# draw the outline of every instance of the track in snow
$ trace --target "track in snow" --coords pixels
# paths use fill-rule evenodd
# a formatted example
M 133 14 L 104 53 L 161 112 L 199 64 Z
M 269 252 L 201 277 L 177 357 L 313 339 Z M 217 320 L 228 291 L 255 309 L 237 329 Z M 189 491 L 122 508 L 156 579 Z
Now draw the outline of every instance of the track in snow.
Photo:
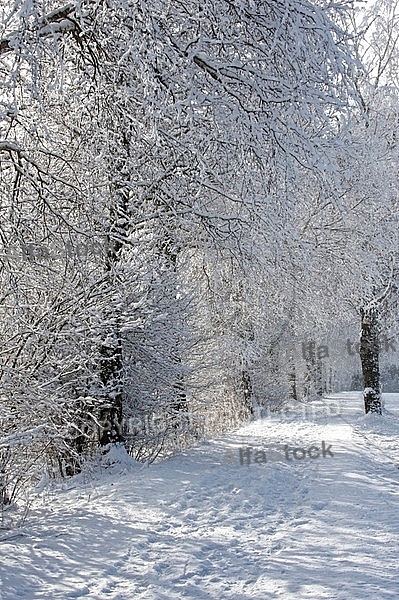
M 43 496 L 42 505 L 36 507 L 25 527 L 0 543 L 0 599 L 4 600 L 69 599 L 105 600 L 244 599 L 384 600 L 399 598 L 399 493 L 398 446 L 399 418 L 394 415 L 380 419 L 362 416 L 360 393 L 342 393 L 324 401 L 332 410 L 315 410 L 314 419 L 301 418 L 301 413 L 255 422 L 233 433 L 204 444 L 161 464 L 144 467 L 135 466 L 123 475 L 109 475 L 97 482 L 85 483 L 76 477 L 76 488 Z M 332 447 L 333 457 L 245 465 L 226 463 L 226 451 L 231 450 L 238 459 L 239 447 L 266 450 L 272 445 L 308 448 L 313 445 L 320 446 L 322 440 Z M 394 412 L 399 396 L 387 395 L 387 408 Z

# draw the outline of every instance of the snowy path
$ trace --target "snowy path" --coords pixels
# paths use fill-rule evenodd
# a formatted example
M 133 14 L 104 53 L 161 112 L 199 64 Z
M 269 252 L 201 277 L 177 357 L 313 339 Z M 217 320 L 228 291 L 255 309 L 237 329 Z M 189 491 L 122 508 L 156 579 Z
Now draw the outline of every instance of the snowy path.
M 35 509 L 21 532 L 0 535 L 0 600 L 64 599 L 77 598 L 90 600 L 257 599 L 295 599 L 378 600 L 399 598 L 399 470 L 393 462 L 399 463 L 399 417 L 362 418 L 360 394 L 342 393 L 329 400 L 333 409 L 354 426 L 347 425 L 339 415 L 326 416 L 321 409 L 314 420 L 293 421 L 291 416 L 257 422 L 159 465 L 136 468 L 122 476 L 109 476 L 94 484 L 83 484 L 43 499 L 43 504 Z M 238 460 L 239 448 L 252 447 L 252 461 L 256 449 L 267 451 L 271 445 L 308 448 L 321 445 L 323 439 L 335 456 L 244 465 L 225 462 L 227 449 Z M 398 413 L 399 396 L 387 396 L 387 408 Z

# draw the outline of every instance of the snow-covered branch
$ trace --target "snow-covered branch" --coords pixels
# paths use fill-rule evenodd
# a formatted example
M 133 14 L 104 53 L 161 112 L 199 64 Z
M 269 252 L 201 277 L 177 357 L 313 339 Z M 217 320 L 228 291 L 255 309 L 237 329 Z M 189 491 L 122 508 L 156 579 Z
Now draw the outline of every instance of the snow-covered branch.
M 26 30 L 26 33 L 34 34 L 44 38 L 60 33 L 70 32 L 76 29 L 76 22 L 72 17 L 76 9 L 74 4 L 70 3 L 52 11 L 40 19 L 33 25 Z M 15 31 L 0 40 L 0 55 L 13 51 L 19 45 L 21 37 L 21 31 Z

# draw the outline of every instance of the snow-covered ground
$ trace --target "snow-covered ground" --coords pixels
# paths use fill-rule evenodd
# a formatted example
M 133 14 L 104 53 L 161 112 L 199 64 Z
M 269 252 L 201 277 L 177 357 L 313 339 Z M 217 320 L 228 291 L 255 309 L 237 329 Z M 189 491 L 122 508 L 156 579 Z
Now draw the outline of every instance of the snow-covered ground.
M 80 476 L 68 482 L 68 489 L 42 492 L 22 529 L 15 531 L 0 531 L 0 600 L 82 598 L 103 600 L 244 599 L 382 600 L 399 598 L 399 418 L 399 395 L 386 395 L 386 406 L 390 414 L 381 418 L 362 416 L 361 394 L 341 393 L 318 404 L 305 414 L 300 409 L 255 422 L 232 433 L 204 444 L 170 460 L 150 467 L 127 463 L 95 481 Z M 324 440 L 326 457 L 300 459 L 304 452 L 292 449 L 301 448 L 315 457 Z M 261 464 L 254 463 L 255 457 L 269 461 Z

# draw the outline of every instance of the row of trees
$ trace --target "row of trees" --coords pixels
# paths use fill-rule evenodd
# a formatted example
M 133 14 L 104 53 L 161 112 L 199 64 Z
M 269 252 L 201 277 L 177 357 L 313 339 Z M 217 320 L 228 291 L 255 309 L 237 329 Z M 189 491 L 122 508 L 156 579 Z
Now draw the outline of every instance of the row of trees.
M 291 396 L 303 400 L 332 386 L 332 373 L 313 355 L 302 365 L 287 349 L 293 341 L 328 334 L 362 317 L 362 356 L 366 391 L 366 410 L 380 410 L 377 337 L 382 315 L 392 315 L 396 287 L 396 149 L 397 105 L 395 61 L 396 45 L 396 11 L 391 5 L 357 15 L 350 3 L 328 3 L 300 0 L 244 1 L 83 0 L 61 5 L 57 0 L 7 2 L 0 16 L 0 147 L 1 257 L 0 487 L 3 503 L 12 501 L 22 483 L 34 479 L 46 464 L 51 473 L 73 474 L 96 448 L 122 441 L 136 459 L 153 459 L 201 436 L 231 427 L 254 413 L 256 403 L 281 403 Z

